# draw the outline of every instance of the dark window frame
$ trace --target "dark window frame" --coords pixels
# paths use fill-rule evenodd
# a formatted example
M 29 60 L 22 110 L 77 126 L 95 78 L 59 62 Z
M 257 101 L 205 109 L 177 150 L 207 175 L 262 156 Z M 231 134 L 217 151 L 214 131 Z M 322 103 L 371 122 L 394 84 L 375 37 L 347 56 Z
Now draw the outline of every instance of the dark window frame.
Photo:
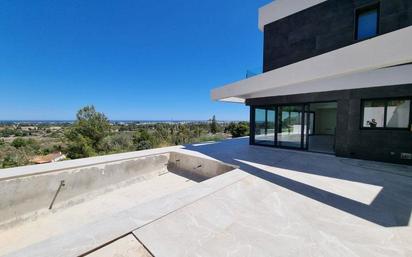
M 269 144 L 261 143 L 258 141 L 256 141 L 256 135 L 255 131 L 256 127 L 256 109 L 264 110 L 265 112 L 265 120 L 264 124 L 265 128 L 265 134 L 267 134 L 268 124 L 268 111 L 273 111 L 275 112 L 274 129 L 275 133 L 273 143 L 276 144 L 277 133 L 276 128 L 277 110 L 275 107 L 271 106 L 251 106 L 251 122 L 253 119 L 253 125 L 250 126 L 250 136 L 251 140 L 249 141 L 253 143 L 253 145 L 266 146 L 272 146 L 272 144 Z
M 363 130 L 392 130 L 411 131 L 412 133 L 412 97 L 392 97 L 388 98 L 379 98 L 361 99 L 361 102 L 360 106 L 361 110 L 360 129 Z M 396 101 L 399 100 L 408 100 L 410 101 L 409 114 L 409 123 L 408 127 L 405 128 L 387 127 L 387 112 L 388 102 L 392 101 Z M 385 101 L 383 127 L 365 127 L 364 124 L 364 112 L 365 102 L 367 102 L 368 101 Z
M 306 108 L 307 104 L 293 104 L 287 103 L 289 104 L 282 104 L 276 105 L 277 115 L 277 124 L 276 134 L 276 138 L 275 143 L 276 141 L 276 147 L 290 149 L 308 150 L 307 149 L 307 144 L 304 143 L 305 132 L 304 127 L 305 115 L 308 115 L 305 111 L 305 106 Z M 300 147 L 294 147 L 290 146 L 280 145 L 278 139 L 278 138 L 277 134 L 282 131 L 277 131 L 277 129 L 281 129 L 282 125 L 280 110 L 283 107 L 301 107 L 301 110 L 298 108 L 293 111 L 289 111 L 289 116 L 287 117 L 291 118 L 290 117 L 291 112 L 300 112 L 301 114 L 300 120 L 301 124 L 301 138 Z
M 380 1 L 378 1 L 370 4 L 369 4 L 356 8 L 354 14 L 355 19 L 354 22 L 354 35 L 353 37 L 355 41 L 359 42 L 361 41 L 370 39 L 374 37 L 379 36 L 380 32 L 380 16 L 381 12 L 380 7 Z M 377 24 L 376 35 L 365 38 L 359 39 L 358 37 L 359 21 L 359 17 L 362 13 L 370 11 L 376 9 L 377 11 Z
M 309 151 L 309 139 L 308 137 L 305 144 L 303 140 L 304 135 L 302 135 L 301 146 L 300 148 L 296 147 L 282 146 L 278 145 L 277 137 L 279 125 L 279 119 L 278 108 L 282 106 L 293 106 L 302 105 L 302 110 L 305 115 L 302 115 L 302 124 L 304 123 L 304 119 L 309 116 L 310 104 L 324 103 L 335 102 L 337 105 L 337 111 L 339 108 L 339 100 L 329 100 L 310 102 L 306 101 L 302 102 L 276 103 L 277 104 L 264 104 L 250 105 L 250 131 L 249 144 L 253 145 L 265 147 L 274 148 L 288 149 L 300 151 Z M 255 127 L 256 109 L 271 109 L 276 111 L 275 128 L 275 144 L 261 144 L 255 141 Z M 309 137 L 309 127 L 310 126 L 306 126 L 306 132 Z M 335 142 L 336 141 L 336 130 L 335 128 Z M 305 132 L 303 127 L 301 132 Z M 335 148 L 336 142 L 334 143 L 334 150 Z M 327 152 L 323 154 L 328 154 Z M 331 155 L 335 155 L 335 153 Z

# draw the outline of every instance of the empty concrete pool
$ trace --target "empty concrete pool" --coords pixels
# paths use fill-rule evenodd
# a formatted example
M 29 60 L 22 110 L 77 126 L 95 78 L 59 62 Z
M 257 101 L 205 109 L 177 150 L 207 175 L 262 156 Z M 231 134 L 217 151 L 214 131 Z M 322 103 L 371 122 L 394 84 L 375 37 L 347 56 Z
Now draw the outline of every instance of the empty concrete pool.
M 235 169 L 234 167 L 214 160 L 176 152 L 167 152 L 154 154 L 71 168 L 42 172 L 37 172 L 0 178 L 0 192 L 2 196 L 0 200 L 0 255 L 11 253 L 56 236 L 64 234 L 91 223 L 97 222 L 134 208 L 134 212 L 139 212 L 139 208 L 134 207 L 160 199 L 214 177 Z M 145 215 L 143 206 L 141 212 Z

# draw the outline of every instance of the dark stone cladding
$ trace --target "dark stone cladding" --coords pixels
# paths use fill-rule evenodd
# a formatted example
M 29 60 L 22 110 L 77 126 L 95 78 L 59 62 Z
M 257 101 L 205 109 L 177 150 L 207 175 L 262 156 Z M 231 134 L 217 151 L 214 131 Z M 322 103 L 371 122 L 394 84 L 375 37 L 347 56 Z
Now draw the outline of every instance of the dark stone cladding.
M 404 130 L 369 130 L 361 129 L 361 100 L 364 99 L 407 97 L 412 97 L 412 84 L 407 85 L 389 86 L 368 88 L 303 94 L 282 96 L 247 99 L 246 104 L 253 107 L 260 106 L 267 106 L 285 104 L 293 104 L 330 101 L 337 101 L 338 105 L 337 116 L 336 141 L 336 156 L 363 159 L 412 165 L 412 160 L 404 160 L 400 159 L 400 153 L 412 153 L 412 131 Z
M 380 3 L 380 11 L 379 34 L 384 34 L 412 25 L 412 0 L 329 0 L 325 2 L 312 7 L 269 24 L 264 27 L 264 56 L 263 71 L 265 72 L 309 58 L 359 42 L 354 39 L 355 23 L 355 9 L 375 3 Z

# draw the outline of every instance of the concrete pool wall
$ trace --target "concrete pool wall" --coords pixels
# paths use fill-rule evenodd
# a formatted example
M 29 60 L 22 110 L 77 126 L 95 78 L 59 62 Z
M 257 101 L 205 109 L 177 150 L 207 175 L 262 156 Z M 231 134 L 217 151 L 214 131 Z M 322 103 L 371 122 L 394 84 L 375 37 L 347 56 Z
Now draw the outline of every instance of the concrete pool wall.
M 58 209 L 65 208 L 84 202 L 92 198 L 115 190 L 124 186 L 152 179 L 170 172 L 197 182 L 202 181 L 234 169 L 234 167 L 211 159 L 206 159 L 175 152 L 163 152 L 134 158 L 84 166 L 64 169 L 37 174 L 31 174 L 8 178 L 6 177 L 0 178 L 0 219 L 0 228 L 9 228 L 20 223 L 54 211 Z
M 234 168 L 238 168 L 232 165 L 225 164 L 221 162 L 209 159 L 201 158 L 176 152 L 170 152 L 170 159 L 168 163 L 168 170 L 174 173 L 190 179 L 197 182 L 200 182 L 222 174 L 234 169 Z

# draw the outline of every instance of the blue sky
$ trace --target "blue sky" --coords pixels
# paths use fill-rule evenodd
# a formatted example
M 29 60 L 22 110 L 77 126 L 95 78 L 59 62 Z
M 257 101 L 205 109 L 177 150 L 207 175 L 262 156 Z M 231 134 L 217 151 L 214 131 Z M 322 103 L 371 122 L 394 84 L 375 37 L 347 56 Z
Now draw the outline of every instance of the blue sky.
M 271 0 L 165 0 L 161 1 L 125 0 L 30 0 L 2 0 L 0 6 L 0 119 L 73 119 L 77 110 L 83 106 L 92 104 L 111 119 L 144 119 L 148 120 L 171 119 L 190 119 L 199 120 L 208 119 L 214 114 L 221 120 L 248 120 L 248 108 L 242 105 L 212 102 L 210 98 L 210 89 L 244 78 L 247 69 L 257 69 L 262 66 L 263 35 L 257 28 L 257 9 Z

